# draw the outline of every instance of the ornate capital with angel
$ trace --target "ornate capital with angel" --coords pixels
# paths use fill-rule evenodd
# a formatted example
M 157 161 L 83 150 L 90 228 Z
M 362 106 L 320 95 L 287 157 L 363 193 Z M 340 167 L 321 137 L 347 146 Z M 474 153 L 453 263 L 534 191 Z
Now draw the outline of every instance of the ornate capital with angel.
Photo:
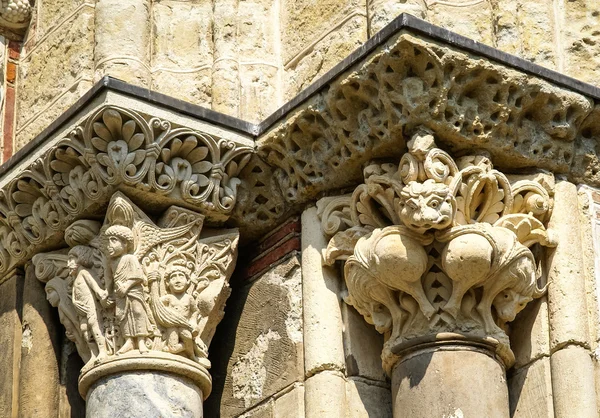
M 499 353 L 508 366 L 514 361 L 505 328 L 528 302 L 544 293 L 545 287 L 539 284 L 542 274 L 539 255 L 547 247 L 557 245 L 551 232 L 545 227 L 552 210 L 553 176 L 547 173 L 510 177 L 493 168 L 490 156 L 485 154 L 467 155 L 456 160 L 435 145 L 433 132 L 421 129 L 413 135 L 398 165 L 389 163 L 372 163 L 364 169 L 365 182 L 357 187 L 351 196 L 325 198 L 318 202 L 323 231 L 331 237 L 323 258 L 326 264 L 344 261 L 344 275 L 348 290 L 347 302 L 352 305 L 385 336 L 384 365 L 389 369 L 397 359 L 396 354 L 413 342 L 442 335 L 481 341 L 495 341 Z
M 208 346 L 221 317 L 225 301 L 229 294 L 228 281 L 235 265 L 238 237 L 237 230 L 211 230 L 201 236 L 204 216 L 183 208 L 171 207 L 155 222 L 121 193 L 116 193 L 111 199 L 103 225 L 93 220 L 78 220 L 65 230 L 65 240 L 70 248 L 51 253 L 38 254 L 34 258 L 37 277 L 46 283 L 47 297 L 51 304 L 58 308 L 61 321 L 66 329 L 68 338 L 74 342 L 87 367 L 92 367 L 116 356 L 143 356 L 153 352 L 183 356 L 208 368 Z

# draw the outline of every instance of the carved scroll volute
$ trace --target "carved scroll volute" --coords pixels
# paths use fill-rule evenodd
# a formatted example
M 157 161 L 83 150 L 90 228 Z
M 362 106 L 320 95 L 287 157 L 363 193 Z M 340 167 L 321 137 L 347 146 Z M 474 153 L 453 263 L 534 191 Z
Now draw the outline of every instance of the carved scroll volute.
M 556 245 L 555 237 L 545 228 L 552 206 L 552 180 L 540 181 L 547 173 L 534 179 L 519 178 L 512 183 L 504 174 L 494 169 L 488 156 L 480 155 L 462 157 L 457 163 L 446 153 L 435 147 L 432 132 L 419 130 L 408 143 L 408 152 L 402 157 L 396 171 L 388 164 L 370 164 L 365 170 L 365 183 L 358 186 L 351 196 L 323 199 L 317 203 L 324 233 L 331 239 L 323 255 L 326 265 L 340 260 L 345 263 L 343 271 L 348 291 L 346 302 L 355 307 L 386 339 L 382 359 L 388 373 L 404 351 L 420 341 L 434 341 L 446 338 L 488 345 L 510 366 L 515 361 L 504 327 L 533 299 L 541 296 L 546 288 L 539 285 L 541 281 L 539 264 L 529 247 Z
M 65 240 L 70 247 L 59 252 L 36 255 L 33 260 L 38 278 L 46 284 L 47 297 L 51 304 L 59 309 L 60 318 L 70 339 L 74 341 L 85 364 L 80 381 L 80 391 L 85 392 L 98 373 L 92 370 L 109 370 L 117 361 L 123 369 L 128 367 L 127 359 L 134 359 L 139 369 L 139 361 L 148 362 L 149 369 L 183 367 L 186 375 L 196 376 L 206 397 L 210 392 L 208 348 L 216 327 L 222 317 L 225 302 L 229 295 L 228 281 L 235 265 L 238 239 L 238 230 L 214 230 L 201 234 L 204 216 L 179 207 L 170 207 L 156 224 L 126 197 L 117 192 L 111 199 L 104 223 L 88 220 L 79 220 L 70 225 L 65 232 Z M 182 366 L 168 366 L 172 361 L 179 362 Z

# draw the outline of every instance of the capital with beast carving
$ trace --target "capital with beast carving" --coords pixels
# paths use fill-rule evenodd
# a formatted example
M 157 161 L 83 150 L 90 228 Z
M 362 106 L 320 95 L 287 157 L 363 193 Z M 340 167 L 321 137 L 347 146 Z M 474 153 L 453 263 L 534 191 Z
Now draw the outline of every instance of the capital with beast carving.
M 346 302 L 355 307 L 385 338 L 383 364 L 388 374 L 401 356 L 420 344 L 436 342 L 470 342 L 490 347 L 508 368 L 515 362 L 506 331 L 508 323 L 533 299 L 541 296 L 545 291 L 539 257 L 542 248 L 557 245 L 546 225 L 551 212 L 553 180 L 552 174 L 540 173 L 528 176 L 508 176 L 494 169 L 488 155 L 468 155 L 455 160 L 436 146 L 432 132 L 419 130 L 408 143 L 408 152 L 403 155 L 399 164 L 373 163 L 364 168 L 365 182 L 357 187 L 351 195 L 323 199 L 317 203 L 324 232 L 331 237 L 323 258 L 327 265 L 342 260 L 347 291 Z

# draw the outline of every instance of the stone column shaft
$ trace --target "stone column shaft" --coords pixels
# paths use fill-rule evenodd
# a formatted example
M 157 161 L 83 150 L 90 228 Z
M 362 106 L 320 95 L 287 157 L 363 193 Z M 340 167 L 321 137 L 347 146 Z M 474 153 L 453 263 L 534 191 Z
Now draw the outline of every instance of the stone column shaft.
M 151 11 L 151 0 L 100 0 L 96 2 L 95 37 L 95 79 L 99 80 L 104 76 L 108 75 L 133 84 L 145 87 L 150 87 L 151 77 L 150 63 Z
M 549 257 L 549 276 L 548 299 L 550 329 L 551 369 L 554 406 L 556 417 L 597 417 L 594 369 L 589 350 L 589 335 L 587 299 L 582 255 L 581 224 L 580 225 L 577 189 L 575 185 L 566 181 L 556 183 L 555 194 L 555 204 L 550 226 L 559 238 L 559 244 Z
M 509 404 L 504 365 L 492 356 L 489 350 L 483 350 L 472 347 L 457 345 L 449 345 L 422 349 L 406 356 L 395 366 L 392 376 L 392 386 L 394 418 L 468 417 L 509 418 Z

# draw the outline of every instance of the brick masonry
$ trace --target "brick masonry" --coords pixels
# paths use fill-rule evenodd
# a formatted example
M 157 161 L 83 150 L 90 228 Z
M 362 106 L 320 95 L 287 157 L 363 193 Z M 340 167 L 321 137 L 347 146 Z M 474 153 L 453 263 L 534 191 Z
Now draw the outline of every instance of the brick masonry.
M 240 251 L 240 258 L 237 265 L 242 267 L 240 274 L 237 276 L 237 280 L 244 281 L 250 281 L 259 276 L 264 272 L 292 253 L 300 251 L 301 247 L 300 235 L 301 225 L 299 217 L 294 217 L 289 219 L 259 241 L 259 242 L 243 248 Z

